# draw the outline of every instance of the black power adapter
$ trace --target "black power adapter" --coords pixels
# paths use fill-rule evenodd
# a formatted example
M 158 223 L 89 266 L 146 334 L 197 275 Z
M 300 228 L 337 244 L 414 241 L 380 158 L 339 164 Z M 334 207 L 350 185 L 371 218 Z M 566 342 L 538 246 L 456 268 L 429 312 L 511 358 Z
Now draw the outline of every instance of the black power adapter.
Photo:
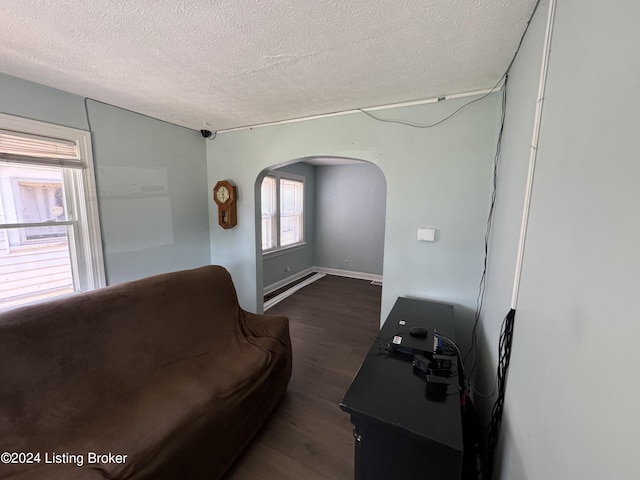
M 448 383 L 446 379 L 442 377 L 428 374 L 426 377 L 427 384 L 426 385 L 426 389 L 427 395 L 439 396 L 446 396 L 448 387 Z
M 450 357 L 442 355 L 433 355 L 433 360 L 430 362 L 429 367 L 430 372 L 426 372 L 431 373 L 436 376 L 444 377 L 448 378 L 451 376 L 452 362 Z
M 414 368 L 428 375 L 436 377 L 443 377 L 447 378 L 451 377 L 451 371 L 452 363 L 449 357 L 434 354 L 432 360 L 420 354 L 414 356 L 412 364 Z
M 415 368 L 421 371 L 426 374 L 428 373 L 429 367 L 429 361 L 425 356 L 421 355 L 415 355 L 412 363 L 414 368 Z
M 422 355 L 415 355 L 412 362 L 413 368 L 425 374 L 423 378 L 426 378 L 426 394 L 429 399 L 437 401 L 443 401 L 446 399 L 448 386 L 449 384 L 447 380 L 451 375 L 451 361 L 447 358 L 440 358 L 436 355 L 430 360 L 426 357 Z

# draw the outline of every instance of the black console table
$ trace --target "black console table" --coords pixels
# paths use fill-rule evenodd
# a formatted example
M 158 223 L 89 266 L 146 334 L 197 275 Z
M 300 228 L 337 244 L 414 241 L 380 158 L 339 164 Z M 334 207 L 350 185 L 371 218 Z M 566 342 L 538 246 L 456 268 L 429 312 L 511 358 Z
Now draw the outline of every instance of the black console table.
M 456 376 L 448 378 L 447 394 L 435 399 L 427 399 L 425 375 L 412 368 L 412 356 L 387 352 L 386 347 L 394 336 L 415 326 L 428 329 L 427 341 L 433 342 L 433 330 L 455 341 L 453 307 L 450 305 L 399 297 L 340 405 L 343 410 L 350 414 L 354 427 L 355 447 L 355 480 L 400 479 L 457 480 L 461 478 L 463 451 L 462 423 L 458 380 Z M 457 369 L 457 358 L 451 357 L 454 374 Z

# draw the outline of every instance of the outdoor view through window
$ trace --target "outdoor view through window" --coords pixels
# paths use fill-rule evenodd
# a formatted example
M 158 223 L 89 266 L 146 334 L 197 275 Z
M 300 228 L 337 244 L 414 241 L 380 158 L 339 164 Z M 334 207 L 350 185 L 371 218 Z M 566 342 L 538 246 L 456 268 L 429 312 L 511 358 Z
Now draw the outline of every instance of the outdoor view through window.
M 302 180 L 269 175 L 264 178 L 261 187 L 262 241 L 262 250 L 267 253 L 276 250 L 299 244 L 304 241 L 303 231 L 304 221 L 304 184 Z
M 0 308 L 74 291 L 69 248 L 68 225 L 47 226 L 43 223 L 67 221 L 67 213 L 62 185 L 62 169 L 54 167 L 22 166 L 11 164 L 0 165 L 0 224 L 13 224 L 14 228 L 3 228 L 0 232 L 0 263 L 3 267 L 2 278 L 0 285 Z M 25 224 L 24 228 L 19 228 L 17 224 Z

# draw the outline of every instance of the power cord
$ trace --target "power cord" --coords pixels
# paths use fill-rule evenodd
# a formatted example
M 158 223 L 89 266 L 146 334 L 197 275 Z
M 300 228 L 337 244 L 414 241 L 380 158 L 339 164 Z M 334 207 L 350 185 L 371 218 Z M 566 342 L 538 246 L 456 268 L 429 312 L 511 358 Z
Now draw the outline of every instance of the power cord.
M 476 301 L 476 309 L 474 317 L 474 322 L 470 347 L 464 357 L 463 362 L 466 362 L 469 356 L 473 351 L 473 361 L 472 366 L 469 372 L 469 381 L 471 381 L 477 365 L 478 357 L 477 330 L 484 302 L 488 264 L 489 243 L 492 229 L 497 194 L 498 172 L 500 155 L 505 121 L 507 97 L 507 92 L 508 74 L 504 76 L 505 82 L 502 92 L 501 115 L 500 126 L 494 159 L 493 166 L 492 193 L 490 206 L 486 226 L 484 241 L 484 249 L 483 270 L 480 281 L 478 295 Z
M 498 395 L 493 407 L 490 421 L 488 426 L 487 437 L 488 448 L 487 453 L 487 460 L 488 478 L 490 478 L 493 471 L 493 459 L 499 436 L 499 432 L 503 411 L 505 395 L 507 374 L 510 362 L 514 329 L 515 315 L 516 311 L 512 308 L 506 316 L 502 325 L 499 344 L 499 359 L 497 371 L 497 377 Z
M 494 160 L 493 179 L 491 203 L 487 220 L 487 225 L 484 242 L 484 259 L 483 270 L 480 281 L 473 326 L 470 346 L 464 358 L 464 363 L 473 351 L 473 363 L 468 378 L 471 385 L 473 375 L 477 366 L 478 358 L 477 329 L 484 303 L 488 259 L 489 243 L 497 194 L 498 169 L 506 114 L 507 90 L 508 79 L 509 73 L 522 46 L 525 37 L 541 1 L 537 0 L 526 26 L 525 30 L 520 38 L 517 48 L 501 80 L 504 79 L 500 127 Z M 495 387 L 492 394 L 485 397 L 492 397 L 495 393 Z M 497 375 L 494 385 L 497 385 Z

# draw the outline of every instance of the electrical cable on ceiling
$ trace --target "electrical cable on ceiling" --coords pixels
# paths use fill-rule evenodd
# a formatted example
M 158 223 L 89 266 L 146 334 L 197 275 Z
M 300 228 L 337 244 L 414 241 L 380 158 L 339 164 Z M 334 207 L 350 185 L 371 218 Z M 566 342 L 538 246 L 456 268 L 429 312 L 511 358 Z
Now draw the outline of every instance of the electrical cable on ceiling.
M 422 125 L 404 121 L 387 119 L 380 118 L 362 109 L 358 109 L 359 111 L 380 122 L 399 124 L 415 128 L 423 129 L 432 128 L 441 124 L 454 116 L 465 108 L 474 103 L 482 100 L 488 96 L 496 90 L 506 76 L 503 75 L 493 87 L 487 93 L 480 97 L 466 103 L 447 116 L 440 120 L 431 124 Z
M 129 112 L 136 115 L 150 119 L 155 121 L 164 123 L 182 128 L 187 128 L 182 125 L 168 121 L 169 120 L 164 120 L 139 112 L 120 106 L 115 105 L 99 100 L 89 97 L 84 97 L 85 111 L 88 117 L 88 108 L 87 104 L 88 100 L 90 100 L 95 103 L 101 104 L 106 106 L 116 108 L 123 111 Z M 89 129 L 91 132 L 91 127 L 89 124 Z
M 467 107 L 474 103 L 484 99 L 496 91 L 501 84 L 503 89 L 506 88 L 506 79 L 520 50 L 532 19 L 536 12 L 541 0 L 537 0 L 523 33 L 520 38 L 517 48 L 507 68 L 504 73 L 490 90 L 485 94 L 480 97 L 466 103 L 445 117 L 440 120 L 430 124 L 423 124 L 423 125 L 405 121 L 380 118 L 368 112 L 361 108 L 357 109 L 359 111 L 377 121 L 387 123 L 393 123 L 408 126 L 413 128 L 426 129 L 435 127 L 445 122 Z

